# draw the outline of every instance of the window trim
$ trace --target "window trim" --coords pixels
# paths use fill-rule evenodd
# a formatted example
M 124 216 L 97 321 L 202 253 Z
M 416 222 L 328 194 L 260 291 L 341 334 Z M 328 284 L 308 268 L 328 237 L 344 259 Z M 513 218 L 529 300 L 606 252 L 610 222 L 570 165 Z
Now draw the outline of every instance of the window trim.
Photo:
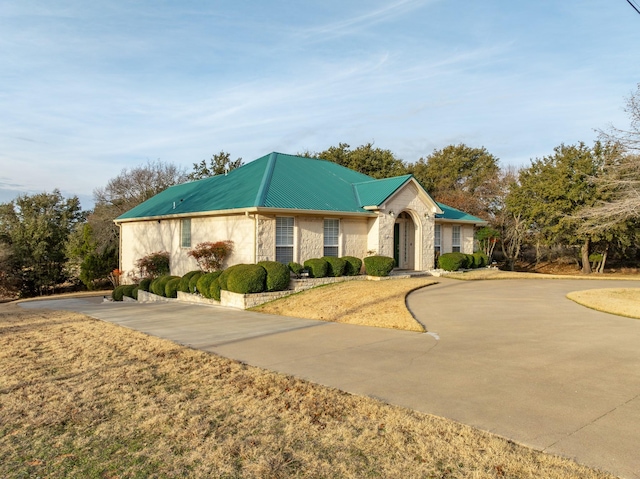
M 442 247 L 442 226 L 439 224 L 435 224 L 434 227 L 434 250 L 439 254 L 441 253 Z
M 462 237 L 462 233 L 461 226 L 459 225 L 453 225 L 452 228 L 452 252 L 461 252 L 462 250 L 462 240 L 461 242 Z M 456 241 L 456 235 L 457 237 L 457 244 Z
M 323 221 L 323 256 L 334 256 L 333 254 L 327 254 L 327 248 L 335 248 L 335 258 L 340 256 L 340 236 L 341 232 L 340 223 L 341 223 L 339 218 L 325 218 Z M 335 235 L 327 236 L 327 230 L 328 228 L 327 222 L 336 222 L 337 230 Z M 327 240 L 335 238 L 335 244 L 328 244 Z M 331 228 L 334 228 L 332 226 L 328 226 Z
M 180 244 L 181 248 L 191 248 L 192 244 L 192 225 L 191 218 L 182 218 L 180 225 Z M 188 227 L 185 226 L 188 225 Z
M 276 216 L 275 235 L 275 261 L 283 262 L 283 264 L 288 264 L 289 260 L 285 263 L 278 258 L 278 249 L 282 249 L 287 248 L 290 254 L 287 254 L 287 259 L 291 258 L 291 261 L 295 261 L 295 217 L 291 216 Z M 283 234 L 278 234 L 279 222 L 286 219 L 291 221 L 291 225 L 285 225 L 286 228 L 291 228 L 291 234 L 281 235 Z M 284 244 L 280 242 L 283 239 L 290 239 L 290 244 Z M 280 225 L 280 229 L 284 226 Z

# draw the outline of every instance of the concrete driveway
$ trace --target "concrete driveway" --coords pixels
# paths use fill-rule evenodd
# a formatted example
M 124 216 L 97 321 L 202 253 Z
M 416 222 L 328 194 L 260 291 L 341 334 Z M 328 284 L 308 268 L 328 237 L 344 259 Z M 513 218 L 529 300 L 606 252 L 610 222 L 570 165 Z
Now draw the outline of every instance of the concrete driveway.
M 588 310 L 564 298 L 568 291 L 606 287 L 635 287 L 634 282 L 563 280 L 502 280 L 467 282 L 443 279 L 440 283 L 410 294 L 408 306 L 430 332 L 423 334 L 280 317 L 205 306 L 170 304 L 103 303 L 87 299 L 27 302 L 22 307 L 49 307 L 76 311 L 265 368 L 297 376 L 357 394 L 369 395 L 394 404 L 445 417 L 489 431 L 544 451 L 574 458 L 578 461 L 631 479 L 640 477 L 640 321 Z

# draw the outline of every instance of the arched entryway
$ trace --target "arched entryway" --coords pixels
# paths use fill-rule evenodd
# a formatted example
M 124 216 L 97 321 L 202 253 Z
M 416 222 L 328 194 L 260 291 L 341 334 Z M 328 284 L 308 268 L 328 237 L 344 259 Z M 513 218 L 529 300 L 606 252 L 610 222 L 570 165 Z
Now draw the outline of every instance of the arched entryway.
M 397 268 L 412 270 L 416 269 L 416 257 L 415 253 L 416 235 L 416 228 L 414 220 L 407 211 L 404 211 L 397 216 L 394 226 L 394 257 Z

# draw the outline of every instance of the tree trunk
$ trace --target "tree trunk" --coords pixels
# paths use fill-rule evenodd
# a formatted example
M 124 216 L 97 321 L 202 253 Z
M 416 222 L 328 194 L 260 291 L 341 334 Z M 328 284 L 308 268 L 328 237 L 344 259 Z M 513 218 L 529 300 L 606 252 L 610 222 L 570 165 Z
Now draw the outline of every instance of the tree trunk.
M 603 254 L 602 260 L 600 264 L 600 266 L 598 270 L 598 273 L 604 273 L 605 265 L 607 257 L 608 251 L 608 246 L 609 248 L 608 244 L 607 246 L 604 253 Z
M 582 246 L 581 250 L 582 256 L 582 274 L 589 274 L 592 272 L 590 263 L 589 258 L 590 240 L 591 239 L 587 238 Z

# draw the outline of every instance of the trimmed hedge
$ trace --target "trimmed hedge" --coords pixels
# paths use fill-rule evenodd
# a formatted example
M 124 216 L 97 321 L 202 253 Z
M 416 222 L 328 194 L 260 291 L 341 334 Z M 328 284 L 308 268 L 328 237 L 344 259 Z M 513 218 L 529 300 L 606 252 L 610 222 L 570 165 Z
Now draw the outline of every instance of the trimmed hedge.
M 467 260 L 466 261 L 466 265 L 465 267 L 469 269 L 472 268 L 474 268 L 475 260 L 472 254 L 465 254 Z
M 219 281 L 221 289 L 226 290 L 228 290 L 228 286 L 227 284 L 229 276 L 237 267 L 242 265 L 237 264 L 239 265 L 233 265 L 228 268 L 222 272 L 222 273 L 219 277 Z
M 234 266 L 227 278 L 226 290 L 237 293 L 242 294 L 259 293 L 264 291 L 266 286 L 267 271 L 261 265 L 253 264 L 240 264 Z
M 474 260 L 474 266 L 475 268 L 479 268 L 487 266 L 488 262 L 488 256 L 485 254 L 481 252 L 477 252 L 473 254 Z
M 446 271 L 456 271 L 462 268 L 465 268 L 467 263 L 467 257 L 465 254 L 457 252 L 453 252 L 451 253 L 446 253 L 439 256 L 438 262 L 440 268 Z
M 322 278 L 327 276 L 329 265 L 324 259 L 318 258 L 312 258 L 314 259 L 309 259 L 304 262 L 304 266 L 309 272 L 309 277 L 314 278 Z
M 265 291 L 269 292 L 276 291 L 282 291 L 288 288 L 290 280 L 290 276 L 289 267 L 282 263 L 274 261 L 262 261 L 257 264 L 261 266 L 265 269 L 267 276 L 266 275 Z
M 123 292 L 123 296 L 125 296 L 134 299 L 138 299 L 133 297 L 133 290 L 138 286 L 134 284 L 128 284 L 130 285 L 125 285 L 121 286 Z
M 139 287 L 140 290 L 147 292 L 149 292 L 151 282 L 153 281 L 152 278 L 142 278 L 144 279 L 140 280 Z
M 362 265 L 362 260 L 356 257 L 350 256 L 345 256 L 341 258 L 345 261 L 345 267 L 344 274 L 348 276 L 354 276 L 359 275 Z
M 166 275 L 158 278 L 153 281 L 150 286 L 150 292 L 159 296 L 165 296 L 165 288 L 167 284 L 171 279 L 180 278 L 176 276 Z
M 345 260 L 337 257 L 326 256 L 321 258 L 327 262 L 329 266 L 327 272 L 327 276 L 339 277 L 343 275 L 345 270 L 346 262 Z
M 188 292 L 194 294 L 197 292 L 197 282 L 199 279 L 204 273 L 198 271 L 190 278 L 189 283 Z
M 196 274 L 202 272 L 199 270 L 195 270 L 189 272 L 182 276 L 181 281 L 179 285 L 178 291 L 186 293 L 190 293 L 189 285 L 190 279 Z
M 300 264 L 296 262 L 290 262 L 289 261 L 288 266 L 291 272 L 292 272 L 297 276 L 295 277 L 300 277 L 304 268 L 303 265 Z
M 124 291 L 124 285 L 120 285 L 115 288 L 112 292 L 112 299 L 115 301 L 123 301 Z
M 215 271 L 217 272 L 206 273 L 200 276 L 197 282 L 196 287 L 198 292 L 205 298 L 212 299 L 210 289 L 212 282 L 218 278 L 222 273 L 221 271 Z
M 166 283 L 165 288 L 165 292 L 164 296 L 168 298 L 177 298 L 177 293 L 181 283 L 182 279 L 181 277 L 176 277 L 171 279 Z
M 211 283 L 209 290 L 210 299 L 213 299 L 217 301 L 221 301 L 221 289 L 220 284 L 219 277 L 216 277 Z
M 395 261 L 394 258 L 383 256 L 379 256 L 370 256 L 364 258 L 365 269 L 367 274 L 373 276 L 388 276 L 391 271 L 395 265 Z
M 138 296 L 139 286 L 136 286 L 132 291 L 132 295 L 131 297 L 137 301 L 138 300 Z

